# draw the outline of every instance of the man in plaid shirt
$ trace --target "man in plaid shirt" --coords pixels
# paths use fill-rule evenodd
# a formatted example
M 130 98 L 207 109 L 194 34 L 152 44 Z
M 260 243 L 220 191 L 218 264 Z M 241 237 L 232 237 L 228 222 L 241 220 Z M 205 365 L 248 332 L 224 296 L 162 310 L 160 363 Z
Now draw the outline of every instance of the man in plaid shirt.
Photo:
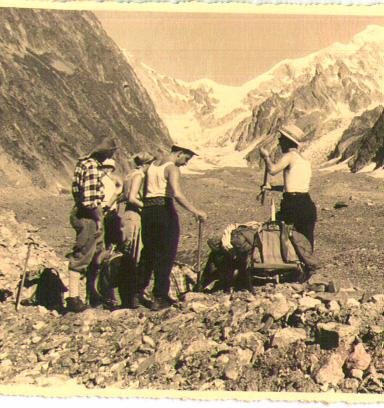
M 112 158 L 117 147 L 114 141 L 110 139 L 104 139 L 99 145 L 94 148 L 90 155 L 78 160 L 74 173 L 72 184 L 72 193 L 74 200 L 74 206 L 71 212 L 70 218 L 70 222 L 76 233 L 76 241 L 71 254 L 68 255 L 69 261 L 69 296 L 67 299 L 67 311 L 78 312 L 84 311 L 86 307 L 79 296 L 79 287 L 80 273 L 86 273 L 88 269 L 96 273 L 100 262 L 99 258 L 103 251 L 103 222 L 102 201 L 104 197 L 104 192 L 103 185 L 101 181 L 103 174 L 101 170 L 101 163 L 108 158 Z M 96 277 L 94 273 L 88 275 L 87 285 L 91 303 L 94 290 L 92 277 Z

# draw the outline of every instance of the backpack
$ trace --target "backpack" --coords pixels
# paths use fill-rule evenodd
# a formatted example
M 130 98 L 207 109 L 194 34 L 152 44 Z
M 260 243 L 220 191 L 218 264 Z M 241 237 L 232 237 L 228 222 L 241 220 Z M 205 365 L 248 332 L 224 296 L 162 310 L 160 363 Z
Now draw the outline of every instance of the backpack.
M 254 228 L 244 225 L 240 225 L 231 232 L 231 237 L 230 241 L 233 248 L 236 253 L 244 254 L 249 253 L 253 250 L 255 241 L 255 236 L 258 231 Z
M 119 279 L 121 272 L 121 262 L 123 262 L 123 255 L 120 253 L 115 253 L 103 260 L 96 276 L 94 289 L 100 301 L 104 304 L 108 306 L 112 306 L 117 304 L 116 294 L 116 289 L 119 285 Z
M 64 307 L 63 294 L 68 291 L 67 287 L 65 286 L 60 278 L 59 273 L 56 269 L 52 268 L 44 268 L 39 277 L 37 281 L 37 286 L 35 294 L 35 303 L 45 307 L 49 310 L 55 310 L 60 313 L 64 312 Z

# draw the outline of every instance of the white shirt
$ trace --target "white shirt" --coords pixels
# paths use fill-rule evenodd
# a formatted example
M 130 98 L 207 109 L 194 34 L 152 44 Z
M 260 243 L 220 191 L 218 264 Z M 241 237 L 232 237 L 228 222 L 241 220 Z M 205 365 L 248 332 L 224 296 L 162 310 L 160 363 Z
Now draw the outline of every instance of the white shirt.
M 101 179 L 101 181 L 104 187 L 104 198 L 102 202 L 102 207 L 103 207 L 107 206 L 111 198 L 116 191 L 117 189 L 116 185 L 116 181 L 107 174 L 105 174 Z M 111 207 L 111 209 L 115 209 L 116 207 L 116 201 Z
M 164 173 L 167 166 L 168 166 L 174 163 L 170 161 L 158 166 L 152 163 L 149 167 L 147 173 L 147 184 L 146 197 L 150 198 L 153 197 L 173 197 L 173 193 L 168 186 L 168 182 L 165 177 Z

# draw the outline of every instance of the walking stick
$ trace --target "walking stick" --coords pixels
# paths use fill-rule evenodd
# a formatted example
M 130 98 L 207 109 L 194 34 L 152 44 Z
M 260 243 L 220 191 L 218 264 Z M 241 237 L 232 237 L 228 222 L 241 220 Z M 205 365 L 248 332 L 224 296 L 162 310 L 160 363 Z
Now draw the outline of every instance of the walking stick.
M 30 236 L 27 243 L 26 244 L 28 245 L 26 258 L 25 261 L 23 271 L 19 285 L 17 292 L 15 308 L 17 312 L 20 302 L 21 297 L 22 289 L 24 286 L 26 275 L 27 268 L 32 246 L 36 246 L 38 245 Z
M 201 286 L 201 252 L 202 248 L 203 230 L 203 224 L 201 220 L 199 218 L 198 223 L 198 240 L 197 259 L 197 263 L 196 267 L 197 275 L 197 279 L 196 290 L 200 292 Z

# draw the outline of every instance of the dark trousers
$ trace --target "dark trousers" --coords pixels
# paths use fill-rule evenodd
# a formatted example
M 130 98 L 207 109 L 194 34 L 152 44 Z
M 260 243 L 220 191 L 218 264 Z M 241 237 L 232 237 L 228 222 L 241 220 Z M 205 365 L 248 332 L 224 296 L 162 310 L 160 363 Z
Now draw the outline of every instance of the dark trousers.
M 280 206 L 280 212 L 278 216 L 279 220 L 283 221 L 287 224 L 293 225 L 296 230 L 307 238 L 313 249 L 314 245 L 314 232 L 317 219 L 317 212 L 316 207 L 308 193 L 284 193 Z
M 120 221 L 116 210 L 111 210 L 105 214 L 104 219 L 104 239 L 105 247 L 108 248 L 113 244 L 119 244 L 121 240 L 120 225 Z
M 143 248 L 141 254 L 138 277 L 138 281 L 139 293 L 144 291 L 149 282 L 152 272 L 154 273 L 154 288 L 153 293 L 156 298 L 167 298 L 170 286 L 170 275 L 176 255 L 180 232 L 178 216 L 176 211 L 171 201 L 164 203 L 166 204 L 145 206 L 142 212 L 142 234 Z

